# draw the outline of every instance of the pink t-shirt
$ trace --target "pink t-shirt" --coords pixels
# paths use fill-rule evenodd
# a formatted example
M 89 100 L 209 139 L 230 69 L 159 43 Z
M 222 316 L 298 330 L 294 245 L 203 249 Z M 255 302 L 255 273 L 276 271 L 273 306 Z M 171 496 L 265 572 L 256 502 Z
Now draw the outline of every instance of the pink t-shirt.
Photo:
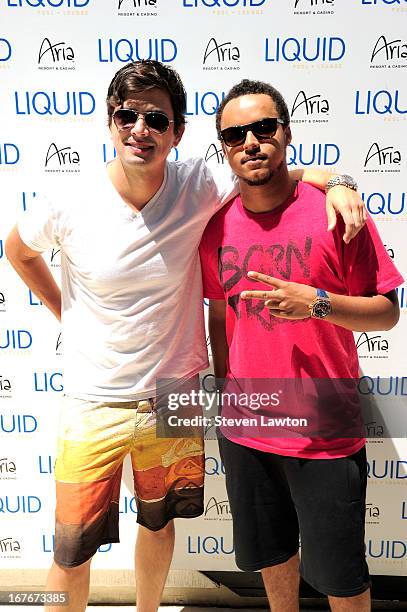
M 288 379 L 296 384 L 307 379 L 311 386 L 314 380 L 340 379 L 345 381 L 359 378 L 358 356 L 352 332 L 328 322 L 309 318 L 298 321 L 290 321 L 272 316 L 261 300 L 240 300 L 240 293 L 245 290 L 272 290 L 270 286 L 247 278 L 247 272 L 251 270 L 261 272 L 284 280 L 302 283 L 337 294 L 355 296 L 369 296 L 387 293 L 403 283 L 403 279 L 388 255 L 371 219 L 352 242 L 346 246 L 342 239 L 344 228 L 340 218 L 334 231 L 328 233 L 324 193 L 300 181 L 289 199 L 273 211 L 264 213 L 252 213 L 244 208 L 239 196 L 217 213 L 210 221 L 203 236 L 200 248 L 205 298 L 226 300 L 226 331 L 229 348 L 228 374 L 229 386 L 233 390 L 233 381 L 254 381 L 258 379 Z M 289 426 L 286 434 L 275 438 L 248 434 L 235 438 L 226 428 L 222 428 L 223 433 L 235 442 L 261 450 L 289 456 L 321 458 L 333 458 L 347 456 L 359 450 L 365 442 L 362 437 L 333 437 L 344 428 L 333 412 L 328 421 L 332 430 L 329 436 L 291 436 Z

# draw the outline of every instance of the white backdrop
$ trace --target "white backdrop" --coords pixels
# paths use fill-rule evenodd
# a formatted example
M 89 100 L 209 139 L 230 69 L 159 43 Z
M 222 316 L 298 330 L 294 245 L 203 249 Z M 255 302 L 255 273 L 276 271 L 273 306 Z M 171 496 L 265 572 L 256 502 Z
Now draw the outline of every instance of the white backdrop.
M 243 77 L 265 79 L 283 92 L 292 115 L 293 144 L 288 149 L 289 167 L 319 165 L 347 171 L 355 176 L 389 252 L 401 271 L 407 273 L 405 242 L 407 211 L 406 187 L 407 119 L 407 0 L 0 0 L 0 174 L 1 180 L 0 271 L 0 568 L 48 568 L 52 558 L 54 495 L 52 472 L 58 400 L 64 390 L 61 363 L 63 340 L 57 322 L 19 280 L 4 257 L 4 241 L 18 214 L 35 205 L 36 195 L 47 190 L 52 182 L 65 191 L 83 173 L 92 181 L 92 169 L 112 158 L 114 154 L 106 126 L 105 99 L 107 86 L 115 71 L 130 59 L 149 58 L 171 63 L 183 76 L 188 96 L 188 124 L 186 134 L 172 159 L 203 155 L 212 166 L 224 163 L 214 128 L 214 114 L 223 92 Z M 367 514 L 367 555 L 372 574 L 405 575 L 407 567 L 407 444 L 405 439 L 383 440 L 378 422 L 367 425 L 378 438 L 368 443 L 369 479 Z M 215 440 L 207 443 L 206 516 L 178 523 L 174 568 L 218 570 L 235 569 L 230 514 Z M 378 398 L 384 392 L 382 378 L 390 378 L 402 397 L 406 362 L 404 353 L 407 294 L 399 289 L 402 314 L 398 327 L 390 333 L 355 334 L 362 366 Z M 122 544 L 102 547 L 93 561 L 96 568 L 131 568 L 136 511 L 127 470 L 120 503 Z M 59 277 L 59 252 L 45 256 L 53 271 Z

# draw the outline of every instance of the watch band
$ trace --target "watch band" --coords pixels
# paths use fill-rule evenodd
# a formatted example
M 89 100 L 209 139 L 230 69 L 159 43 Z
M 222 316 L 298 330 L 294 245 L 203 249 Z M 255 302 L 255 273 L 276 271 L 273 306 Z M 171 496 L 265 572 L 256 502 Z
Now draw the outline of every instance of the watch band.
M 342 185 L 348 188 L 357 191 L 358 186 L 355 180 L 349 175 L 344 174 L 342 175 L 337 175 L 328 180 L 325 187 L 325 191 L 326 193 L 333 187 L 338 185 Z

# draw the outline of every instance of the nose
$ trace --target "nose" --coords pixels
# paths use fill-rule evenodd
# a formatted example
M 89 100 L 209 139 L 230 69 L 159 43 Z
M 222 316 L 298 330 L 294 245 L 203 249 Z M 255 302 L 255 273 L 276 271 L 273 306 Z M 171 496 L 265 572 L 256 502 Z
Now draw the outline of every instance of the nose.
M 150 132 L 149 131 L 147 124 L 146 124 L 144 115 L 140 114 L 141 115 L 138 115 L 137 119 L 134 125 L 131 130 L 131 134 L 140 135 L 144 135 Z
M 244 149 L 248 149 L 259 148 L 260 144 L 258 140 L 251 130 L 250 132 L 250 130 L 246 133 L 246 137 L 244 143 Z

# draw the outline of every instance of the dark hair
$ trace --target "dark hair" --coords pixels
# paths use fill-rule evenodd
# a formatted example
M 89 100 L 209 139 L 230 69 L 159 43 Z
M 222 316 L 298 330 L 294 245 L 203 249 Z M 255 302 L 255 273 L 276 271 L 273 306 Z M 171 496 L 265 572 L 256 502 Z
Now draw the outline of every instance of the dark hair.
M 114 76 L 109 86 L 106 101 L 107 105 L 108 121 L 110 126 L 112 117 L 115 107 L 123 104 L 125 100 L 129 98 L 132 93 L 137 93 L 154 88 L 159 88 L 168 93 L 171 103 L 174 115 L 174 128 L 176 133 L 185 122 L 186 102 L 186 95 L 184 87 L 180 77 L 176 71 L 172 68 L 168 67 L 157 61 L 151 60 L 141 60 L 139 61 L 131 62 L 122 67 Z
M 287 105 L 281 93 L 273 87 L 265 82 L 245 79 L 239 83 L 232 87 L 223 100 L 218 109 L 216 115 L 216 126 L 218 137 L 220 140 L 221 120 L 223 111 L 227 103 L 233 99 L 241 96 L 253 94 L 265 94 L 271 97 L 275 104 L 279 116 L 284 122 L 285 127 L 290 124 L 290 117 Z

